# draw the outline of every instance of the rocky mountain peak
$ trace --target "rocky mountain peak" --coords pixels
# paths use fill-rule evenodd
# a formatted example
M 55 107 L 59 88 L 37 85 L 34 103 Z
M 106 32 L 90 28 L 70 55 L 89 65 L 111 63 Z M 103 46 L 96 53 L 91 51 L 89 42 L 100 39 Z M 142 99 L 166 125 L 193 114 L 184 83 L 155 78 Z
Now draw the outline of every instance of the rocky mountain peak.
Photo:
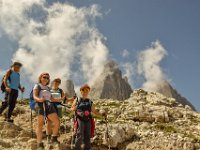
M 103 72 L 101 74 L 96 80 L 92 86 L 91 97 L 97 99 L 97 98 L 104 99 L 106 98 L 109 99 L 124 100 L 129 98 L 131 93 L 132 93 L 132 89 L 126 77 L 122 77 L 122 73 L 118 66 L 116 62 L 112 61 L 109 61 L 109 62 L 105 64 Z
M 65 83 L 65 90 L 66 88 L 65 92 L 68 98 L 69 97 L 73 97 L 75 94 L 74 84 L 72 80 L 67 80 Z

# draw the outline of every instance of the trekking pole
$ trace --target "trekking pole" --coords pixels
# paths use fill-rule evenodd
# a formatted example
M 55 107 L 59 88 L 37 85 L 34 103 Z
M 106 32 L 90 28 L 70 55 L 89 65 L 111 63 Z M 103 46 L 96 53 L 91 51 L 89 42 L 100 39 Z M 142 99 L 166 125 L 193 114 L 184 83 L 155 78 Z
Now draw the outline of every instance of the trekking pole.
M 33 118 L 32 109 L 31 112 L 31 136 L 33 139 Z
M 111 148 L 111 144 L 110 146 L 111 143 L 110 140 L 109 129 L 108 125 L 108 121 L 107 117 L 105 117 L 106 129 L 106 134 L 108 146 L 108 150 L 112 149 Z
M 72 135 L 70 136 L 72 136 L 71 141 L 71 150 L 75 149 L 74 148 L 74 114 L 71 120 L 72 120 L 72 127 L 71 131 Z
M 20 102 L 21 104 L 20 105 L 22 106 L 22 102 L 24 97 L 23 92 L 21 92 L 21 98 Z M 19 119 L 22 115 L 22 111 L 20 107 L 19 112 Z
M 44 114 L 44 120 L 46 131 L 47 136 L 48 135 L 47 124 L 47 120 L 46 109 L 45 102 L 43 102 L 43 106 Z
M 21 91 L 21 103 L 24 99 L 24 91 Z M 22 89 L 25 89 L 25 87 L 22 87 Z
M 43 106 L 44 114 L 44 121 L 46 133 L 46 136 L 48 136 L 47 122 L 47 118 L 46 109 L 45 102 L 43 102 Z M 48 145 L 48 150 L 50 147 L 50 145 Z M 49 144 L 48 140 L 47 143 Z
M 65 134 L 67 134 L 67 121 L 66 114 L 64 116 L 64 122 L 65 130 Z M 64 112 L 66 113 L 67 111 L 65 107 L 64 108 Z
M 64 122 L 65 126 L 65 134 L 67 134 L 67 119 L 66 116 L 64 120 L 66 121 L 64 121 L 65 123 Z
M 68 111 L 72 111 L 70 110 L 71 106 L 63 104 L 59 104 L 67 109 L 65 110 Z

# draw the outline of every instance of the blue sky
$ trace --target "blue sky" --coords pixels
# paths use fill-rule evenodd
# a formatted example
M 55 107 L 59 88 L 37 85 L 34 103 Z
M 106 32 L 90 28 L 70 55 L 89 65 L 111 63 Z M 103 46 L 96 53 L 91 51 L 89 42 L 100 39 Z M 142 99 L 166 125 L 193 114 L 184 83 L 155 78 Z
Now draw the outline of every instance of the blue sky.
M 173 86 L 194 105 L 200 111 L 200 79 L 199 81 L 200 73 L 199 65 L 200 61 L 199 57 L 200 53 L 200 0 L 195 0 L 191 1 L 187 0 L 170 0 L 166 1 L 156 0 L 86 0 L 66 0 L 69 2 L 78 7 L 85 6 L 89 6 L 92 4 L 100 4 L 102 11 L 106 13 L 102 18 L 98 18 L 96 23 L 97 27 L 107 38 L 106 44 L 110 51 L 111 56 L 120 62 L 126 61 L 121 56 L 122 50 L 127 49 L 131 54 L 128 60 L 134 62 L 136 58 L 136 53 L 151 45 L 152 41 L 159 40 L 168 52 L 168 55 L 162 63 L 162 66 L 169 77 L 172 81 Z M 13 43 L 11 44 L 5 35 L 0 38 L 0 44 L 2 48 L 0 50 L 0 68 L 5 69 L 9 66 L 10 60 L 6 58 L 11 58 L 15 50 L 11 48 L 17 46 Z M 48 0 L 50 4 L 54 0 Z M 139 84 L 136 83 L 136 88 Z M 63 0 L 61 1 L 65 2 L 67 1 Z

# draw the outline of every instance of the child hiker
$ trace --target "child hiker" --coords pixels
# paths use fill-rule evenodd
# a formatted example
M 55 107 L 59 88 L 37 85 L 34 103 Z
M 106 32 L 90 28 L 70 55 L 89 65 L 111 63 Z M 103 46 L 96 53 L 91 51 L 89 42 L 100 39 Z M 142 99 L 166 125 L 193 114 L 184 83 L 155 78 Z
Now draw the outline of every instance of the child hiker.
M 88 97 L 90 90 L 90 86 L 86 84 L 85 84 L 80 88 L 81 96 L 81 97 L 74 100 L 74 101 L 71 108 L 72 111 L 75 111 L 76 121 L 77 127 L 75 143 L 75 150 L 81 150 L 81 144 L 84 143 L 85 147 L 84 146 L 84 150 L 91 150 L 91 143 L 90 139 L 92 136 L 92 113 L 99 116 L 106 116 L 106 113 L 101 113 L 97 111 L 96 111 L 95 107 L 93 103 Z

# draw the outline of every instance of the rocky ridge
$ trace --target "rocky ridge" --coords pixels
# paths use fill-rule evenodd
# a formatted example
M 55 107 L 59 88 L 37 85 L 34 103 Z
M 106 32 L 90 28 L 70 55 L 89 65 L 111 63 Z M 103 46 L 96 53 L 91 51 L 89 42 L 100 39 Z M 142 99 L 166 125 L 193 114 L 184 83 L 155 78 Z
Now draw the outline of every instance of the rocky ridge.
M 189 105 L 193 110 L 196 110 L 194 106 L 184 97 L 179 94 L 176 89 L 173 88 L 168 81 L 162 80 L 164 81 L 159 82 L 156 86 L 156 87 L 155 91 L 164 95 L 167 97 L 170 97 L 176 99 L 176 101 L 177 101 L 185 106 L 185 105 Z

